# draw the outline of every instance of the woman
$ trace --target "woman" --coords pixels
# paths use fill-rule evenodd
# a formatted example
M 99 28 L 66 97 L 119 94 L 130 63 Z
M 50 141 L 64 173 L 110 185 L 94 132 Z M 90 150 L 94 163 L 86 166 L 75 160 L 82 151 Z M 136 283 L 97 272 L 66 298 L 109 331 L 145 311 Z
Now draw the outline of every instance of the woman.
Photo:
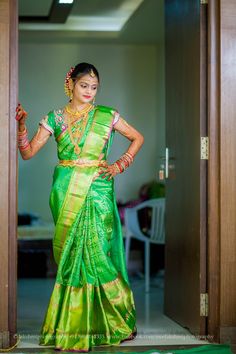
M 59 163 L 55 168 L 50 196 L 50 206 L 55 224 L 55 232 L 53 240 L 53 252 L 58 269 L 55 283 L 41 331 L 39 345 L 53 345 L 55 349 L 87 352 L 95 345 L 117 345 L 125 340 L 134 338 L 136 334 L 136 315 L 133 294 L 130 288 L 125 262 L 121 226 L 117 208 L 113 185 L 113 177 L 122 172 L 130 165 L 143 143 L 143 136 L 120 116 L 118 112 L 109 107 L 93 105 L 99 84 L 99 73 L 93 65 L 86 63 L 80 63 L 68 72 L 65 81 L 65 92 L 70 98 L 69 103 L 62 109 L 52 111 L 39 122 L 39 128 L 33 139 L 29 142 L 25 125 L 27 114 L 19 104 L 16 117 L 19 122 L 18 135 L 18 144 L 21 155 L 24 160 L 32 158 L 46 143 L 53 133 L 57 144 Z M 106 160 L 112 143 L 115 130 L 129 139 L 131 143 L 126 153 L 117 161 L 109 166 Z

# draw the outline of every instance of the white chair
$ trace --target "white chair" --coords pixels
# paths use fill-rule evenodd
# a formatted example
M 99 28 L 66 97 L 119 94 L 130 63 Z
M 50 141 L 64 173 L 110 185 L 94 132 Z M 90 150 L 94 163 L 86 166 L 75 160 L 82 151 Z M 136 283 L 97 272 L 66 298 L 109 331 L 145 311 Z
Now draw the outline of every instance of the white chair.
M 128 268 L 131 238 L 135 238 L 141 241 L 145 242 L 145 289 L 147 293 L 149 291 L 150 283 L 150 243 L 165 244 L 165 198 L 159 198 L 155 199 L 152 199 L 145 201 L 134 207 L 125 209 L 125 214 L 126 250 L 126 263 Z M 140 228 L 138 217 L 138 211 L 145 208 L 151 208 L 151 217 L 150 230 L 147 231 L 148 235 L 145 235 Z

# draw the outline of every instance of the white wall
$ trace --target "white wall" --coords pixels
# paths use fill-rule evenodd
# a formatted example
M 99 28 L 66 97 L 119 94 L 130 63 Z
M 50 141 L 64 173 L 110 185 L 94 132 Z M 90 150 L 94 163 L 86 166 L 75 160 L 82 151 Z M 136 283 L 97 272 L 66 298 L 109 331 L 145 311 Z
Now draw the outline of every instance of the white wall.
M 158 47 L 154 45 L 126 45 L 59 43 L 52 44 L 25 42 L 20 42 L 19 51 L 19 71 L 20 75 L 19 92 L 20 101 L 29 113 L 27 124 L 30 138 L 36 132 L 39 120 L 51 109 L 62 107 L 67 101 L 63 91 L 64 76 L 69 68 L 79 62 L 85 61 L 93 63 L 100 72 L 101 80 L 101 89 L 97 98 L 97 103 L 116 107 L 124 118 L 142 132 L 145 138 L 145 144 L 137 156 L 133 165 L 123 174 L 116 177 L 116 183 L 117 199 L 125 201 L 131 198 L 136 198 L 139 189 L 142 184 L 156 178 L 158 166 L 158 156 L 163 154 L 164 146 L 164 51 L 163 45 Z M 45 220 L 52 220 L 48 202 L 54 166 L 57 162 L 56 149 L 56 143 L 53 137 L 32 160 L 23 161 L 19 155 L 19 212 L 36 212 Z M 117 134 L 114 140 L 112 151 L 110 155 L 110 161 L 117 159 L 126 149 L 129 142 Z

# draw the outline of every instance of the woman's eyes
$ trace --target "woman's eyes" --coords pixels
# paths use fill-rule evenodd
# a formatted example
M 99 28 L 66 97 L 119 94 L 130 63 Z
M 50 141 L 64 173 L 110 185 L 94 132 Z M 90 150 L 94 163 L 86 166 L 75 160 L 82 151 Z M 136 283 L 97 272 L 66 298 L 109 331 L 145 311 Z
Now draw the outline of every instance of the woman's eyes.
M 89 86 L 82 84 L 81 85 L 82 88 L 87 88 Z M 97 86 L 93 86 L 92 89 L 92 90 L 96 90 L 97 88 Z

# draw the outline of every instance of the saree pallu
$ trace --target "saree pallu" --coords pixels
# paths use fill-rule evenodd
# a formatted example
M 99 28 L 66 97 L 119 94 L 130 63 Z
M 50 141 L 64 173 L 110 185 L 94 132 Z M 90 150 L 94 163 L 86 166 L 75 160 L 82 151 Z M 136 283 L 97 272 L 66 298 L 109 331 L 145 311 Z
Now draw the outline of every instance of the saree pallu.
M 54 172 L 52 189 L 50 195 L 50 205 L 55 224 L 55 233 L 53 241 L 53 250 L 58 269 L 55 283 L 41 330 L 39 345 L 53 345 L 55 349 L 79 351 L 89 351 L 93 346 L 102 345 L 118 345 L 135 330 L 136 315 L 133 294 L 130 288 L 125 262 L 122 232 L 115 196 L 113 178 L 109 181 L 97 173 L 99 166 L 95 163 L 102 152 L 106 159 L 112 140 L 112 111 L 106 107 L 98 107 L 91 115 L 91 124 L 86 127 L 84 139 L 82 141 L 81 164 L 62 164 L 57 165 Z M 72 146 L 66 130 L 57 143 Z

